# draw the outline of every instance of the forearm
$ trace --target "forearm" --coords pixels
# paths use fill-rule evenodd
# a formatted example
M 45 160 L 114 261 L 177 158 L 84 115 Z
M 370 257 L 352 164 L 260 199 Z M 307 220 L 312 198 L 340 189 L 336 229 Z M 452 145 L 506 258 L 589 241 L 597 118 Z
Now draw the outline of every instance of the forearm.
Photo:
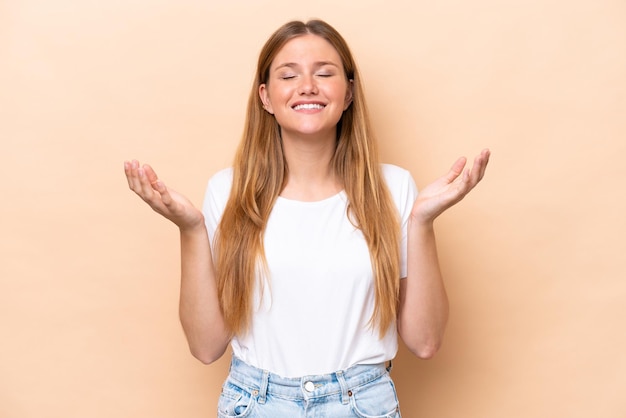
M 205 227 L 202 225 L 191 230 L 181 230 L 180 234 L 181 242 L 181 283 L 179 313 L 181 322 L 192 354 L 201 361 L 207 364 L 219 359 L 226 349 L 229 341 L 229 336 L 220 310 L 215 276 L 208 235 Z
M 409 349 L 420 358 L 428 358 L 433 356 L 440 347 L 448 317 L 448 301 L 438 259 L 434 229 L 432 223 L 420 223 L 411 219 L 408 226 L 408 248 L 407 252 L 408 272 L 407 278 L 401 281 L 400 300 L 400 307 L 398 317 L 398 329 L 401 337 Z

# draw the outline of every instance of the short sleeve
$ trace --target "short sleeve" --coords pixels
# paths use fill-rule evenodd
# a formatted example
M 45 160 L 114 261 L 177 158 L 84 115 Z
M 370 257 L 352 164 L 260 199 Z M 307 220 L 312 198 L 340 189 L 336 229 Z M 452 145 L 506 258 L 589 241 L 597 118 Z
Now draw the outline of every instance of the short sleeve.
M 212 243 L 214 242 L 215 234 L 222 217 L 226 205 L 229 197 L 232 184 L 233 172 L 231 167 L 220 171 L 213 175 L 208 182 L 204 197 L 202 209 L 210 241 Z
M 389 164 L 383 164 L 382 169 L 387 185 L 398 211 L 401 229 L 400 256 L 400 278 L 406 278 L 408 272 L 407 265 L 407 241 L 408 222 L 413 205 L 418 194 L 418 189 L 409 171 L 400 167 Z

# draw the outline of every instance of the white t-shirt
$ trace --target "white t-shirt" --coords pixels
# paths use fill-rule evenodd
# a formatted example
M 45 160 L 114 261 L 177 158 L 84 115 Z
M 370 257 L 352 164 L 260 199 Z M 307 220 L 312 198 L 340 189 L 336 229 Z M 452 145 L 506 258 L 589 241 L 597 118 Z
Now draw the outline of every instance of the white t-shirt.
M 295 377 L 330 373 L 357 364 L 374 364 L 392 359 L 397 353 L 397 336 L 396 323 L 392 324 L 381 340 L 377 328 L 368 325 L 373 311 L 375 298 L 373 274 L 368 247 L 360 230 L 356 229 L 347 217 L 347 196 L 343 191 L 331 197 L 317 202 L 302 202 L 279 197 L 268 220 L 264 238 L 265 255 L 269 269 L 269 277 L 260 278 L 255 295 L 254 309 L 250 331 L 244 335 L 236 335 L 231 342 L 233 354 L 249 364 L 285 377 Z M 406 277 L 406 225 L 418 190 L 409 172 L 397 166 L 383 164 L 382 169 L 394 202 L 398 208 L 402 230 L 401 255 L 401 277 Z M 212 243 L 233 183 L 231 168 L 216 173 L 209 182 L 205 196 L 203 208 L 210 239 Z

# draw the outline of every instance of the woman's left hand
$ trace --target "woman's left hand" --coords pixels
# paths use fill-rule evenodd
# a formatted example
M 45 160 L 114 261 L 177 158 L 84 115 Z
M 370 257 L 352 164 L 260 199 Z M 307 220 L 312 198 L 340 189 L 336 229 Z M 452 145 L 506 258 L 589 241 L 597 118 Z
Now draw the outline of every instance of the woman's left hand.
M 411 213 L 411 217 L 418 222 L 424 224 L 430 224 L 443 212 L 460 201 L 480 182 L 484 175 L 490 156 L 490 151 L 486 148 L 475 158 L 472 169 L 464 169 L 467 162 L 465 157 L 459 158 L 452 166 L 448 173 L 427 186 L 419 192 Z

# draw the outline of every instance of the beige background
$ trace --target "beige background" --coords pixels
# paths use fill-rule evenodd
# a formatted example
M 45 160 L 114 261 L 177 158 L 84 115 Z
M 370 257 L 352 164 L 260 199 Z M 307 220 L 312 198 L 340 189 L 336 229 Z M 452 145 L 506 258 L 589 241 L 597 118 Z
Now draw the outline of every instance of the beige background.
M 200 204 L 208 176 L 230 163 L 239 135 L 256 57 L 264 40 L 277 26 L 293 18 L 322 17 L 338 28 L 350 42 L 364 75 L 375 126 L 382 143 L 384 160 L 410 169 L 420 187 L 445 172 L 458 155 L 474 156 L 482 147 L 491 147 L 494 156 L 483 184 L 463 202 L 438 220 L 439 245 L 451 301 L 451 319 L 444 347 L 435 359 L 421 362 L 402 349 L 393 369 L 405 418 L 556 418 L 587 417 L 620 418 L 626 416 L 626 289 L 624 161 L 626 149 L 626 3 L 622 0 L 331 1 L 295 2 L 288 1 L 140 0 L 82 1 L 0 0 L 0 256 L 0 416 L 4 418 L 213 417 L 220 386 L 227 370 L 228 355 L 214 365 L 203 366 L 189 355 L 177 316 L 179 259 L 176 228 L 153 213 L 128 190 L 121 165 L 126 158 L 151 162 L 165 181 Z

